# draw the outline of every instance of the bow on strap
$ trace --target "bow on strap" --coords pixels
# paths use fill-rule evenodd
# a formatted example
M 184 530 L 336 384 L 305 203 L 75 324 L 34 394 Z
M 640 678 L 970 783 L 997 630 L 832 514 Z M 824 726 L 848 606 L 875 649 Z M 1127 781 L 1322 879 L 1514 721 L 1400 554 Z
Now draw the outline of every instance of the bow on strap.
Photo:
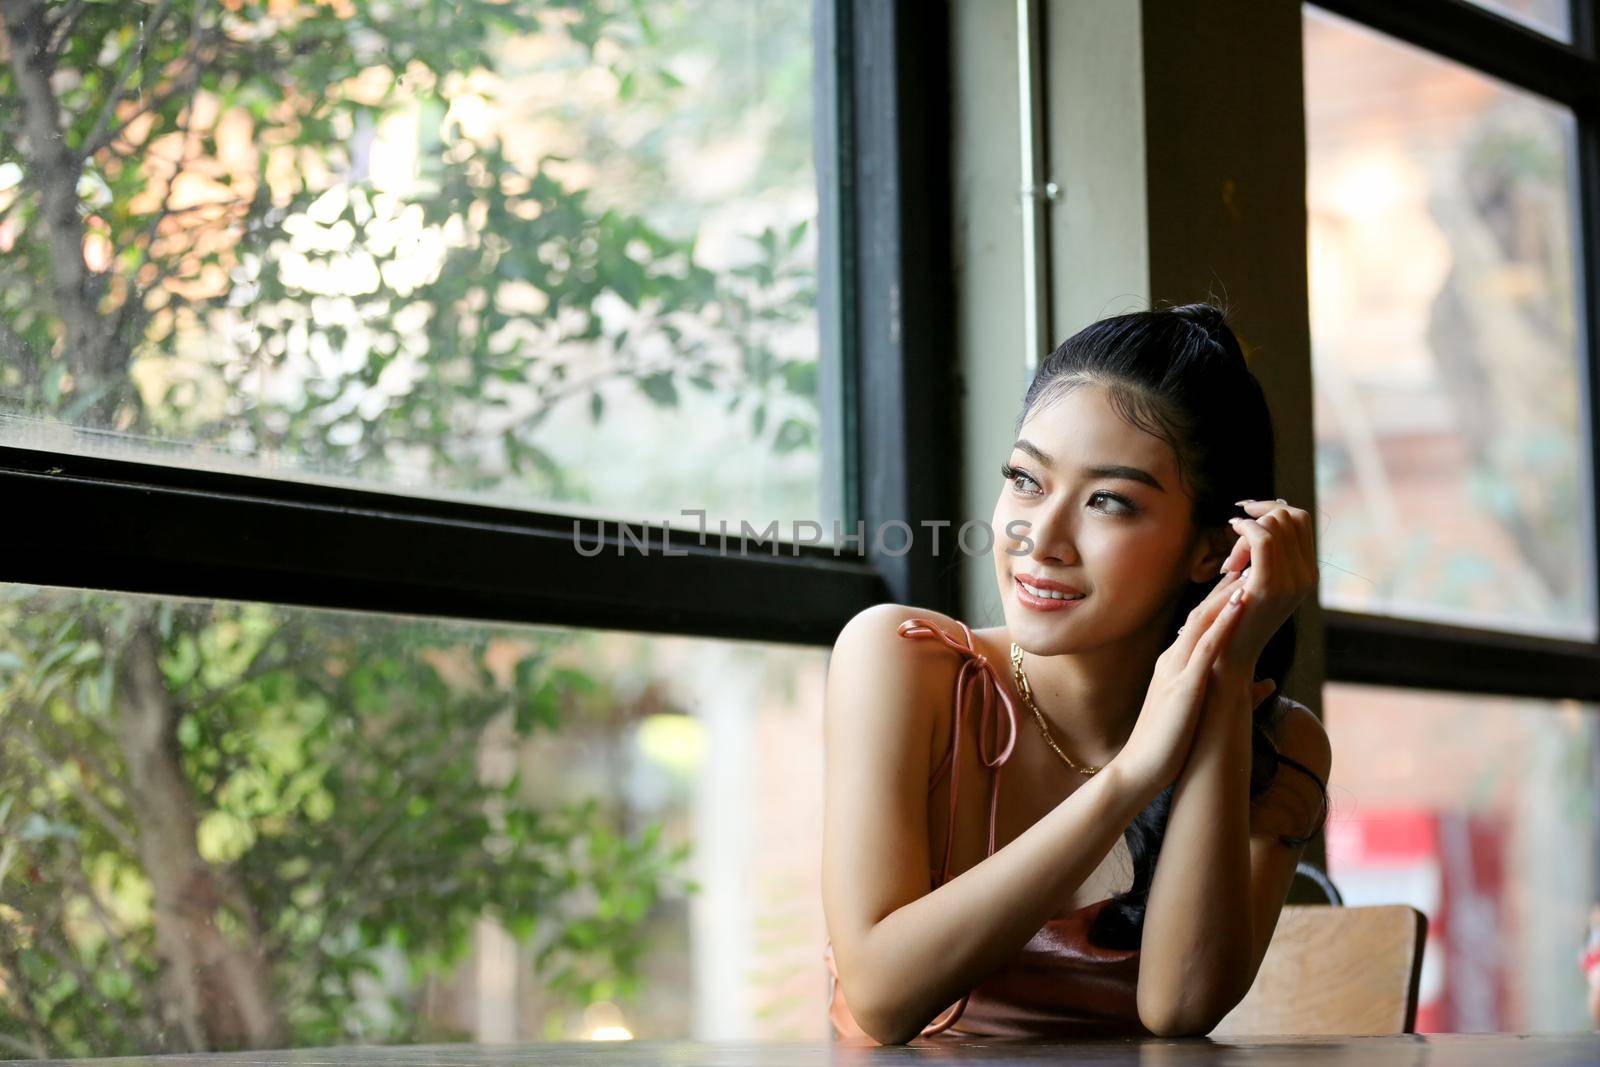
M 981 694 L 978 736 L 979 757 L 984 766 L 993 769 L 990 786 L 987 855 L 994 853 L 1000 769 L 1010 758 L 1017 740 L 1018 724 L 1017 711 L 1004 682 L 989 659 L 978 651 L 970 627 L 957 620 L 962 636 L 957 638 L 926 619 L 912 618 L 901 623 L 896 631 L 907 639 L 935 637 L 963 656 L 955 687 L 953 725 L 950 744 L 930 782 L 930 794 L 948 764 L 950 772 L 950 820 L 944 857 L 940 872 L 940 884 L 947 880 L 954 836 L 960 762 L 956 751 L 962 735 L 962 721 L 970 688 L 976 684 Z M 1003 749 L 993 752 L 998 725 L 995 721 L 995 697 L 1006 714 L 1008 732 Z
M 950 809 L 944 856 L 935 888 L 948 879 L 955 834 L 960 760 L 956 756 L 962 734 L 962 720 L 970 686 L 977 685 L 981 694 L 978 745 L 980 761 L 992 770 L 989 794 L 989 813 L 986 858 L 995 851 L 996 821 L 1001 768 L 1009 759 L 1017 742 L 1018 719 L 1016 710 L 1005 684 L 987 657 L 978 651 L 970 627 L 957 619 L 962 636 L 958 639 L 926 619 L 912 618 L 901 623 L 896 631 L 907 639 L 935 637 L 963 656 L 955 688 L 953 724 L 950 745 L 929 782 L 930 794 L 948 765 L 950 772 Z M 948 1030 L 962 1017 L 969 1001 L 970 992 L 922 1029 L 921 1036 L 926 1037 Z M 996 695 L 1006 714 L 1008 732 L 1003 749 L 995 754 L 991 737 L 998 731 L 994 716 Z

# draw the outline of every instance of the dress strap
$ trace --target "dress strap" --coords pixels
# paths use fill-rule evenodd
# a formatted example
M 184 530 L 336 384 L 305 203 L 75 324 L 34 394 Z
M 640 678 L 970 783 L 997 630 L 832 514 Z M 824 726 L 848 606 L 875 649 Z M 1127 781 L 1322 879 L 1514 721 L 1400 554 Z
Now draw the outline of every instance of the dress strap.
M 977 685 L 981 696 L 978 743 L 980 761 L 993 770 L 990 781 L 987 856 L 995 851 L 996 823 L 1001 767 L 1011 758 L 1017 739 L 1018 713 L 996 668 L 977 647 L 970 628 L 958 619 L 959 639 L 926 619 L 914 618 L 900 623 L 897 633 L 909 639 L 936 638 L 964 657 L 956 681 L 950 744 L 929 782 L 930 795 L 947 768 L 950 775 L 949 819 L 945 850 L 936 887 L 948 879 L 956 822 L 959 776 L 958 746 L 962 735 L 962 718 L 971 686 Z M 922 1029 L 921 1037 L 929 1037 L 948 1030 L 963 1016 L 970 997 L 970 992 Z M 1008 731 L 1003 749 L 994 753 L 998 724 L 995 720 L 995 697 L 1006 714 Z
M 1317 821 L 1311 830 L 1304 836 L 1280 835 L 1281 842 L 1290 847 L 1298 848 L 1308 844 L 1324 826 L 1329 813 L 1329 805 L 1326 785 L 1320 777 L 1306 765 L 1278 751 L 1277 756 L 1279 761 L 1299 771 L 1312 780 L 1320 794 L 1320 806 Z
M 957 756 L 963 716 L 971 687 L 976 686 L 981 695 L 978 743 L 981 763 L 993 770 L 990 785 L 987 855 L 992 855 L 995 849 L 996 817 L 1001 767 L 1010 759 L 1017 740 L 1018 715 L 1007 689 L 988 657 L 978 650 L 970 628 L 958 619 L 961 636 L 956 637 L 926 619 L 914 618 L 903 621 L 898 628 L 899 635 L 908 638 L 936 638 L 963 656 L 956 683 L 950 744 L 929 782 L 930 794 L 948 768 L 950 776 L 950 821 L 947 829 L 945 854 L 940 870 L 940 884 L 948 878 L 954 835 L 957 806 L 960 762 Z M 1008 730 L 1004 745 L 998 752 L 992 751 L 997 744 L 996 697 L 1005 714 Z

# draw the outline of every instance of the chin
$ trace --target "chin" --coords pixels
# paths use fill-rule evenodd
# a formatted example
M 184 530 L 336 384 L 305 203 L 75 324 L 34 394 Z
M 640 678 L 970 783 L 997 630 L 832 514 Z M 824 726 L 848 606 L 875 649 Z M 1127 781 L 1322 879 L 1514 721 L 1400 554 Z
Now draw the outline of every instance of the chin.
M 1056 655 L 1079 650 L 1080 641 L 1074 636 L 1077 632 L 1077 623 L 1070 619 L 1043 616 L 1009 599 L 1004 607 L 1007 627 L 1012 638 L 1028 652 L 1035 655 Z

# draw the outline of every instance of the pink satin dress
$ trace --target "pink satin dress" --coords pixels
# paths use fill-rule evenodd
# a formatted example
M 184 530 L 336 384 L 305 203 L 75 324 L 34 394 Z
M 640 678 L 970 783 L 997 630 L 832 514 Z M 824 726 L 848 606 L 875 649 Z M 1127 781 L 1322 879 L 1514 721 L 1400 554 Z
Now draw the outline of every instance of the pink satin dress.
M 1088 1037 L 1145 1036 L 1150 1033 L 1139 1021 L 1136 1003 L 1139 950 L 1113 950 L 1090 944 L 1088 930 L 1108 898 L 1046 922 L 1018 954 L 928 1024 L 920 1037 Z M 987 657 L 978 650 L 969 627 L 958 621 L 962 635 L 958 638 L 925 619 L 908 619 L 897 628 L 902 638 L 939 640 L 963 657 L 955 688 L 951 743 L 929 783 L 929 795 L 947 773 L 951 775 L 949 828 L 942 865 L 930 872 L 933 889 L 943 884 L 949 876 L 959 781 L 957 747 L 963 737 L 962 720 L 974 684 L 981 695 L 978 741 L 981 763 L 992 769 L 989 785 L 989 824 L 986 857 L 995 851 L 995 821 L 1002 768 L 1010 757 L 1017 740 L 1018 714 L 1006 687 Z M 838 974 L 830 940 L 823 954 L 829 977 L 829 1016 L 837 1039 L 872 1041 L 852 1017 Z M 1007 732 L 1003 750 L 992 753 L 996 702 L 1005 711 Z

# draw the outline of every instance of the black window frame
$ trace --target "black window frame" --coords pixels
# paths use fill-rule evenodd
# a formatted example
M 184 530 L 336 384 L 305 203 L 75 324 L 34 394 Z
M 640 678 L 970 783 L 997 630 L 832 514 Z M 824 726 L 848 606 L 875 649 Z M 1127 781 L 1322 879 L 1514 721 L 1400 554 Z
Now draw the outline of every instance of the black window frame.
M 862 523 L 869 537 L 846 550 L 741 539 L 673 530 L 668 556 L 661 525 L 632 525 L 624 545 L 618 521 L 417 497 L 382 490 L 308 483 L 96 456 L 0 446 L 0 490 L 9 518 L 0 581 L 373 612 L 829 645 L 850 615 L 885 598 L 954 611 L 956 583 L 934 552 L 925 520 L 949 520 L 956 511 L 958 468 L 949 256 L 948 107 L 924 87 L 950 84 L 945 4 L 894 0 L 813 0 L 815 139 L 821 226 L 819 277 L 820 385 L 822 396 L 826 504 L 849 535 Z M 908 551 L 894 532 L 881 542 L 871 533 L 897 519 L 917 534 Z M 590 558 L 575 551 L 575 530 L 587 551 L 603 538 L 605 550 Z
M 1572 31 L 1570 45 L 1467 0 L 1317 0 L 1307 3 L 1570 108 L 1576 123 L 1577 212 L 1575 233 L 1580 383 L 1584 398 L 1582 425 L 1588 470 L 1585 538 L 1596 559 L 1594 601 L 1600 604 L 1600 472 L 1600 50 L 1600 0 L 1570 0 Z M 1325 608 L 1325 672 L 1327 681 L 1426 689 L 1435 691 L 1600 702 L 1600 643 L 1469 628 Z

